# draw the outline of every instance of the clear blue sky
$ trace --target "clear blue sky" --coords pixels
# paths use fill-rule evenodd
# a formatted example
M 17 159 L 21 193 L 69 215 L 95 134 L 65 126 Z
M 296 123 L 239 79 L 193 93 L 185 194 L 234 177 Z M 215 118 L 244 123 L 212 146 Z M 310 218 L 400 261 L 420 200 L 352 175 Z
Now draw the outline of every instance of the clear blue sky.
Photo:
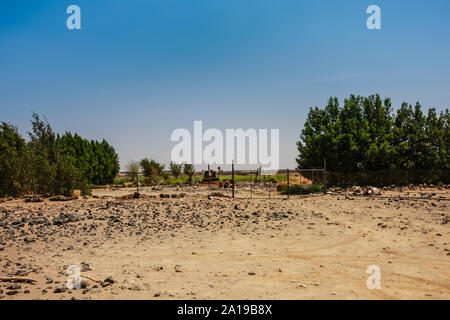
M 15 124 L 23 134 L 30 129 L 31 110 L 45 115 L 57 132 L 72 131 L 91 139 L 107 139 L 118 151 L 122 163 L 147 156 L 166 163 L 170 160 L 170 133 L 177 128 L 192 128 L 194 120 L 203 120 L 204 128 L 280 128 L 280 163 L 282 167 L 294 167 L 297 153 L 295 144 L 310 106 L 323 106 L 330 96 L 347 97 L 352 93 L 363 95 L 378 93 L 392 98 L 396 108 L 404 101 L 414 103 L 419 100 L 425 108 L 434 107 L 440 110 L 450 107 L 450 0 L 393 0 L 385 1 L 344 0 L 275 1 L 255 0 L 100 0 L 44 1 L 2 0 L 0 4 L 0 120 Z M 382 30 L 371 31 L 366 28 L 366 9 L 371 3 L 381 7 Z M 66 9 L 72 3 L 81 7 L 82 29 L 70 31 L 66 29 Z

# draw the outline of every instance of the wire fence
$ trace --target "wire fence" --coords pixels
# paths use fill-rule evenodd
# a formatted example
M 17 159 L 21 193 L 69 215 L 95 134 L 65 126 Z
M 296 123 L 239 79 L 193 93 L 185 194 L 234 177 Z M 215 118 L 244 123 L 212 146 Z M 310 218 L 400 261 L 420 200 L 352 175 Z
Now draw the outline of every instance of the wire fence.
M 320 186 L 321 191 L 327 183 L 325 169 L 303 169 L 299 170 L 285 169 L 279 170 L 275 172 L 267 172 L 259 168 L 255 170 L 235 170 L 233 165 L 232 170 L 228 172 L 219 172 L 213 177 L 208 174 L 203 178 L 202 183 L 207 184 L 213 189 L 220 189 L 224 195 L 234 198 L 259 199 L 284 199 L 296 195 L 309 193 L 312 191 L 318 191 L 318 188 L 311 188 L 311 186 Z
M 328 187 L 370 186 L 379 187 L 394 185 L 398 186 L 411 184 L 446 185 L 450 184 L 450 169 L 394 169 L 374 171 L 340 172 L 329 172 L 325 168 L 299 169 L 282 169 L 275 172 L 269 172 L 259 168 L 252 170 L 235 170 L 233 165 L 231 171 L 211 170 L 194 173 L 195 183 L 209 186 L 212 192 L 216 191 L 224 195 L 232 198 L 255 199 L 285 199 L 295 195 L 325 192 Z

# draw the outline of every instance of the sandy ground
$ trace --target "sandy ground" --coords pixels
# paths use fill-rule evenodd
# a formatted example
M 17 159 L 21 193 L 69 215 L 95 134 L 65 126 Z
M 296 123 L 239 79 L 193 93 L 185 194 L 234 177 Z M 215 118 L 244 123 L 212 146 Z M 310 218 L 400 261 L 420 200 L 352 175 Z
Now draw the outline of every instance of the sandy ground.
M 383 192 L 381 197 L 359 197 L 339 194 L 269 199 L 265 189 L 253 189 L 252 200 L 248 191 L 239 190 L 240 199 L 228 198 L 229 192 L 189 187 L 142 188 L 143 198 L 136 200 L 124 200 L 117 197 L 132 193 L 134 189 L 96 190 L 92 198 L 61 202 L 26 203 L 22 200 L 11 200 L 0 203 L 0 277 L 15 277 L 36 279 L 36 284 L 0 282 L 0 299 L 283 299 L 450 299 L 450 190 L 427 189 Z M 67 290 L 66 285 L 69 274 L 66 269 L 72 265 L 80 266 L 83 281 L 81 290 Z M 366 268 L 375 264 L 381 269 L 381 289 L 368 289 Z M 161 198 L 161 194 L 174 194 L 178 198 Z M 226 196 L 210 195 L 220 191 Z

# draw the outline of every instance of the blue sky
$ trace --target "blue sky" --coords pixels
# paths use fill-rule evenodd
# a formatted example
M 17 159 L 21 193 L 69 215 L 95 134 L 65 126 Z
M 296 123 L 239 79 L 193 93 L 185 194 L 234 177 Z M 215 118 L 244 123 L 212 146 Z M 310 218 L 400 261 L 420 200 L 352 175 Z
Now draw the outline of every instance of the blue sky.
M 439 110 L 450 108 L 450 0 L 391 0 L 387 1 L 339 0 L 279 1 L 249 0 L 100 0 L 44 1 L 2 0 L 0 6 L 0 120 L 15 124 L 24 135 L 30 128 L 31 110 L 44 114 L 57 132 L 72 131 L 91 139 L 106 139 L 116 148 L 122 163 L 147 156 L 166 163 L 170 160 L 170 133 L 177 128 L 193 129 L 193 120 L 202 120 L 204 128 L 280 128 L 280 166 L 294 168 L 297 152 L 295 144 L 310 106 L 323 106 L 330 96 L 347 97 L 352 93 L 363 95 L 377 93 L 392 98 L 395 108 L 405 101 L 412 103 L 419 101 L 425 108 L 434 107 Z M 366 27 L 366 9 L 371 3 L 381 7 L 382 30 L 369 31 Z M 66 27 L 66 9 L 71 3 L 81 7 L 82 29 L 69 31 Z

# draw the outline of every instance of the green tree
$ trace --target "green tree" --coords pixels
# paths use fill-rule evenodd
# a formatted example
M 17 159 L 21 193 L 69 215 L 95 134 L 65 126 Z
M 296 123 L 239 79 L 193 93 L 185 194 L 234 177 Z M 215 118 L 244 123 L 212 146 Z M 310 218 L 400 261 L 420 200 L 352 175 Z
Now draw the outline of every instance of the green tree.
M 378 94 L 365 97 L 352 95 L 344 101 L 343 107 L 339 106 L 337 98 L 330 98 L 327 105 L 322 109 L 315 107 L 310 109 L 297 145 L 299 153 L 297 163 L 299 168 L 308 168 L 321 167 L 324 159 L 327 159 L 327 170 L 341 172 L 352 172 L 360 170 L 382 170 L 394 168 L 407 169 L 442 169 L 449 168 L 449 132 L 448 128 L 449 118 L 448 110 L 437 115 L 435 109 L 429 109 L 427 115 L 423 113 L 418 102 L 414 107 L 404 102 L 394 115 L 390 98 L 382 99 Z
M 29 132 L 29 136 L 30 140 L 29 145 L 33 153 L 33 159 L 32 170 L 37 192 L 40 194 L 48 193 L 55 194 L 56 192 L 57 169 L 58 151 L 56 139 L 56 135 L 46 119 L 42 120 L 40 118 L 36 113 L 33 113 L 32 118 L 32 132 Z
M 442 140 L 440 143 L 440 148 L 439 152 L 440 156 L 440 167 L 446 169 L 450 169 L 450 113 L 448 109 L 446 109 L 445 112 L 441 112 L 439 120 Z
M 140 163 L 145 177 L 154 180 L 162 174 L 165 166 L 151 159 L 145 158 L 140 161 Z
M 195 168 L 193 164 L 184 164 L 183 169 L 183 173 L 187 175 L 188 177 L 189 184 L 192 184 L 192 178 L 195 172 Z
M 176 179 L 181 173 L 184 165 L 176 163 L 172 161 L 171 160 L 169 167 L 170 165 L 170 169 L 172 174 Z
M 101 142 L 95 141 L 90 142 L 92 149 L 92 154 L 93 154 L 91 162 L 93 167 L 93 176 L 92 183 L 99 185 L 112 184 L 119 171 L 120 167 L 119 162 L 119 158 L 115 150 L 106 140 L 102 140 Z
M 32 178 L 32 153 L 24 139 L 19 134 L 16 127 L 4 122 L 2 122 L 0 126 L 0 196 L 17 196 L 30 191 L 33 189 Z
M 57 142 L 60 155 L 66 157 L 66 160 L 70 158 L 73 165 L 78 171 L 83 180 L 89 183 L 93 183 L 95 178 L 96 168 L 95 164 L 98 162 L 93 160 L 95 156 L 94 151 L 90 142 L 86 139 L 81 138 L 77 133 L 73 135 L 69 132 L 67 132 L 61 136 L 57 138 Z
M 32 118 L 32 131 L 28 133 L 30 139 L 28 143 L 17 133 L 17 129 L 8 124 L 4 123 L 0 126 L 0 175 L 1 179 L 0 194 L 4 195 L 9 194 L 16 196 L 32 190 L 39 194 L 59 194 L 70 195 L 74 189 L 80 189 L 84 193 L 88 192 L 90 185 L 112 183 L 119 170 L 119 160 L 114 148 L 105 141 L 89 141 L 82 138 L 78 135 L 67 132 L 61 136 L 55 133 L 46 119 L 42 119 L 34 112 Z

